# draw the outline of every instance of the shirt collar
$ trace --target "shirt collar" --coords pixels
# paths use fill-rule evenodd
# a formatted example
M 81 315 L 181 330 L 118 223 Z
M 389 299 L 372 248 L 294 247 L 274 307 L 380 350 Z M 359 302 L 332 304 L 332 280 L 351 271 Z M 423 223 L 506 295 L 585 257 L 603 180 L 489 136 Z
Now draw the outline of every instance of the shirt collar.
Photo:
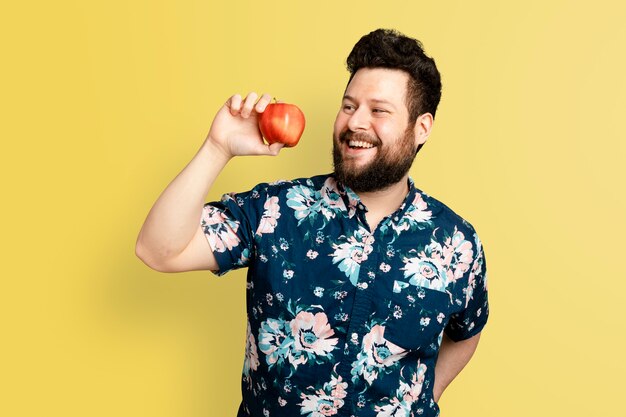
M 369 211 L 361 201 L 358 195 L 350 188 L 336 179 L 335 177 L 339 193 L 348 211 L 352 208 L 365 212 Z M 400 206 L 390 217 L 402 217 L 411 206 L 414 201 L 418 191 L 414 184 L 414 181 L 410 176 L 407 181 L 408 188 L 408 192 L 404 200 Z

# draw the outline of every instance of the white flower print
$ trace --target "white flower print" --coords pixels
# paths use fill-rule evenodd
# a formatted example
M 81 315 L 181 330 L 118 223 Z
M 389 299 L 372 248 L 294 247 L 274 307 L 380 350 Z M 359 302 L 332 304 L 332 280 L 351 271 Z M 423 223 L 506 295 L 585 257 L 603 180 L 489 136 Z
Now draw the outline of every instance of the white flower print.
M 422 364 L 418 361 L 417 369 L 408 383 L 403 380 L 401 380 L 395 396 L 389 400 L 388 404 L 381 406 L 376 406 L 375 411 L 377 412 L 376 417 L 411 417 L 413 414 L 411 409 L 413 404 L 418 400 L 421 393 L 427 368 L 426 365 Z
M 464 235 L 455 227 L 452 235 L 446 238 L 443 245 L 433 239 L 416 257 L 404 258 L 403 261 L 406 265 L 400 270 L 404 270 L 404 278 L 410 278 L 409 284 L 445 292 L 448 285 L 460 278 L 469 270 L 469 265 L 472 260 L 473 254 L 472 243 L 464 239 Z
M 425 250 L 418 254 L 418 257 L 406 258 L 402 259 L 405 265 L 401 270 L 404 270 L 404 278 L 410 278 L 409 283 L 419 287 L 424 287 L 441 291 L 445 291 L 446 285 L 446 271 L 439 257 L 433 256 L 429 256 Z
M 324 204 L 320 204 L 320 213 L 328 220 L 335 217 L 337 212 L 345 211 L 346 207 L 344 202 L 339 193 L 335 179 L 330 176 L 325 182 L 320 191 L 321 196 Z
M 347 242 L 341 243 L 334 243 L 332 246 L 335 250 L 332 255 L 334 264 L 339 264 L 339 268 L 349 279 L 353 285 L 357 285 L 358 277 L 361 263 L 367 260 L 373 249 L 374 238 L 365 228 L 361 228 L 355 231 L 353 236 L 346 238 L 342 236 Z
M 440 312 L 437 316 L 437 320 L 440 325 L 445 317 L 445 315 L 444 314 Z
M 347 295 L 347 291 L 336 291 L 333 295 L 335 299 L 340 300 L 346 297 Z
M 266 362 L 271 367 L 277 363 L 282 363 L 288 355 L 290 348 L 293 343 L 293 339 L 290 334 L 290 329 L 288 325 L 285 321 L 277 319 L 270 318 L 261 323 L 261 327 L 259 333 L 259 348 L 266 356 Z
M 405 231 L 418 229 L 421 230 L 425 228 L 431 224 L 432 212 L 428 210 L 428 206 L 420 193 L 416 193 L 413 203 L 408 208 L 398 222 L 392 222 L 391 226 L 397 235 Z
M 299 225 L 310 216 L 315 215 L 315 211 L 318 198 L 317 193 L 312 188 L 299 185 L 294 185 L 287 193 L 287 206 L 293 209 L 295 217 L 299 220 Z
M 300 414 L 310 417 L 326 417 L 336 415 L 338 411 L 344 404 L 344 399 L 346 396 L 347 383 L 342 381 L 342 377 L 333 375 L 330 382 L 325 383 L 322 388 L 318 389 L 312 394 L 301 393 L 302 402 L 298 404 L 301 406 Z

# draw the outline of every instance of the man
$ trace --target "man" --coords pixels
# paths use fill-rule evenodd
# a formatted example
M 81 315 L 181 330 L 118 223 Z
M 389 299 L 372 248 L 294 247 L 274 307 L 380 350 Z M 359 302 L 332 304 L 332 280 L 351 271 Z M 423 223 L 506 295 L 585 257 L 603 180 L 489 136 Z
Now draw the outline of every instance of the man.
M 415 156 L 430 134 L 441 91 L 440 77 L 433 60 L 425 55 L 419 42 L 391 30 L 377 30 L 360 39 L 346 61 L 351 74 L 333 130 L 334 174 L 259 185 L 248 192 L 225 195 L 220 202 L 205 204 L 204 200 L 215 178 L 231 158 L 238 155 L 277 155 L 281 144 L 264 145 L 256 122 L 270 100 L 270 95 L 231 96 L 217 114 L 206 139 L 196 156 L 163 192 L 148 215 L 137 241 L 137 254 L 149 267 L 166 272 L 209 270 L 221 275 L 234 268 L 247 267 L 247 343 L 242 382 L 243 399 L 237 416 L 438 416 L 437 402 L 446 387 L 471 358 L 488 315 L 486 268 L 481 244 L 473 227 L 443 204 L 416 188 L 407 174 Z

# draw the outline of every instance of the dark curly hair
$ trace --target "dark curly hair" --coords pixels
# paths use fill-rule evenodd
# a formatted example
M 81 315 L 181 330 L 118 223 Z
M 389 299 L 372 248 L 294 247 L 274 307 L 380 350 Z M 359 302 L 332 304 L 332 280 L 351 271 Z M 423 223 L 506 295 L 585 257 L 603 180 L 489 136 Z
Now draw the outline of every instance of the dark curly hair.
M 352 79 L 357 71 L 362 68 L 387 68 L 403 70 L 410 76 L 407 86 L 407 107 L 409 114 L 409 124 L 414 125 L 419 115 L 428 112 L 434 117 L 441 97 L 442 86 L 439 72 L 433 59 L 425 54 L 421 42 L 413 38 L 408 37 L 395 30 L 389 29 L 377 29 L 364 36 L 355 44 L 346 61 L 347 68 L 351 75 L 348 84 Z

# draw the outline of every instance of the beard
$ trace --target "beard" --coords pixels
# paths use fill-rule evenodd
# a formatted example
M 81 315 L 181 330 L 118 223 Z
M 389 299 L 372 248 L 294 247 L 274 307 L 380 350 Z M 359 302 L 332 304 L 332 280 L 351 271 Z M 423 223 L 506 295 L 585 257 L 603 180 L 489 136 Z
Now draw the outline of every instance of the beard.
M 333 142 L 333 155 L 334 173 L 337 180 L 356 192 L 369 192 L 382 190 L 402 180 L 409 170 L 420 147 L 415 148 L 413 127 L 409 126 L 405 131 L 402 137 L 398 139 L 393 147 L 382 145 L 379 138 L 368 134 L 346 131 L 340 134 Z M 341 151 L 340 145 L 353 139 L 363 141 L 374 144 L 377 149 L 377 153 L 372 160 L 363 166 L 355 166 L 351 160 L 344 160 Z

